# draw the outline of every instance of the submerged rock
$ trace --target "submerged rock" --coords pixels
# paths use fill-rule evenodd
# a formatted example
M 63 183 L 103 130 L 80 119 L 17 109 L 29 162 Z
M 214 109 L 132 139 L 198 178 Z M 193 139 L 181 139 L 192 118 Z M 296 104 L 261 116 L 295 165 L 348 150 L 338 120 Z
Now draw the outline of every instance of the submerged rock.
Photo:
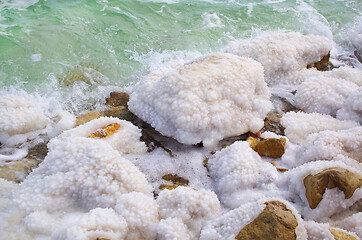
M 345 193 L 345 199 L 349 199 L 353 194 L 356 189 L 362 186 L 362 177 L 361 175 L 339 167 L 332 167 L 324 170 L 314 175 L 309 175 L 304 178 L 305 194 L 307 198 L 309 205 L 311 209 L 315 209 L 321 201 L 326 188 L 331 189 L 336 187 Z
M 123 106 L 127 106 L 127 104 L 129 100 L 129 94 L 125 92 L 111 92 L 110 95 L 110 97 L 106 98 L 106 104 L 104 105 L 114 106 L 112 107 Z
M 92 112 L 89 112 L 85 114 L 81 115 L 78 117 L 77 118 L 76 122 L 76 126 L 78 126 L 86 123 L 94 119 L 100 118 L 100 117 L 104 116 L 103 114 L 95 111 L 90 111 Z
M 297 220 L 292 211 L 288 209 L 284 203 L 277 201 L 270 201 L 265 203 L 266 207 L 254 220 L 243 228 L 234 239 L 241 240 L 252 240 L 256 239 L 273 240 L 277 239 L 281 240 L 285 240 L 296 239 L 297 236 L 295 230 L 298 225 Z
M 76 82 L 84 82 L 90 85 L 96 83 L 101 83 L 106 81 L 109 79 L 104 75 L 103 75 L 95 65 L 90 63 L 81 63 L 76 65 L 70 70 L 66 73 L 65 72 L 65 76 L 59 79 L 64 85 L 69 86 L 75 83 Z

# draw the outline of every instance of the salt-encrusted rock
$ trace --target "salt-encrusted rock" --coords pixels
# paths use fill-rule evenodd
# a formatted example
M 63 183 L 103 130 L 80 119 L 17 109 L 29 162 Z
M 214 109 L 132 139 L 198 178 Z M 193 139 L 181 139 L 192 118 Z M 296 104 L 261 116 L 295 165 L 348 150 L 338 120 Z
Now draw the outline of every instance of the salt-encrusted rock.
M 160 240 L 171 240 L 169 239 L 176 240 L 190 240 L 194 239 L 192 233 L 191 234 L 187 227 L 180 218 L 168 218 L 166 219 L 161 219 L 161 220 L 158 226 L 157 233 L 158 231 L 157 239 Z
M 186 187 L 180 186 L 173 190 L 166 190 L 161 191 L 157 200 L 159 207 L 159 213 L 161 219 L 173 218 L 177 218 L 181 219 L 184 224 L 186 224 L 191 233 L 196 237 L 198 236 L 201 228 L 205 222 L 214 218 L 220 216 L 221 210 L 220 204 L 218 199 L 215 193 L 209 190 L 196 190 Z
M 287 192 L 288 190 L 288 199 L 298 206 L 298 210 L 305 220 L 310 220 L 319 221 L 327 219 L 332 216 L 346 211 L 362 198 L 362 187 L 360 187 L 360 181 L 361 171 L 353 167 L 347 165 L 339 161 L 314 161 L 292 169 L 284 173 L 279 180 L 278 184 L 282 184 Z M 330 174 L 325 176 L 321 175 L 321 186 L 310 185 L 314 187 L 313 189 L 309 186 L 310 179 L 305 186 L 304 179 L 309 175 L 313 176 L 327 169 L 337 169 L 335 168 L 345 169 L 354 174 L 358 178 L 351 183 L 350 184 L 348 178 L 340 178 L 335 172 L 333 178 L 330 177 Z M 318 196 L 315 200 L 322 198 L 319 203 L 317 201 L 310 203 L 308 195 L 312 191 Z M 308 192 L 306 189 L 307 186 Z
M 114 107 L 121 106 L 127 106 L 127 104 L 129 100 L 129 94 L 125 92 L 111 92 L 109 97 L 107 98 L 106 99 L 106 103 L 104 104 L 109 105 Z
M 333 235 L 335 240 L 358 240 L 357 238 L 343 231 L 336 229 L 330 228 L 329 230 L 332 234 Z
M 362 175 L 350 171 L 339 167 L 335 167 L 326 169 L 314 175 L 309 175 L 304 178 L 304 185 L 306 189 L 306 196 L 308 200 L 310 208 L 315 209 L 322 199 L 326 189 L 331 189 L 336 187 L 340 190 L 344 192 L 346 200 L 352 196 L 356 189 L 362 187 Z
M 127 223 L 121 216 L 116 214 L 113 209 L 107 208 L 96 208 L 86 213 L 79 216 L 75 215 L 57 229 L 56 229 L 52 235 L 52 239 L 75 240 L 82 240 L 95 239 L 99 240 L 114 239 L 125 239 L 127 232 Z
M 76 82 L 82 82 L 92 85 L 90 84 L 100 83 L 108 81 L 108 78 L 100 72 L 96 66 L 92 64 L 88 63 L 80 63 L 82 64 L 75 65 L 71 70 L 66 73 L 64 77 L 60 78 L 60 82 L 67 86 L 74 84 Z
M 189 144 L 196 144 L 203 141 L 204 146 L 211 147 L 217 145 L 218 141 L 226 137 L 239 135 L 249 131 L 258 132 L 263 126 L 263 120 L 272 107 L 270 100 L 270 94 L 263 77 L 263 69 L 261 64 L 251 59 L 242 58 L 232 54 L 214 53 L 184 65 L 166 74 L 160 78 L 151 74 L 136 85 L 131 95 L 128 105 L 130 110 L 142 119 L 150 124 L 163 135 L 172 137 L 182 143 Z
M 224 214 L 218 218 L 208 222 L 202 229 L 200 237 L 201 240 L 237 239 L 307 239 L 307 234 L 303 224 L 301 217 L 293 206 L 289 203 L 280 199 L 261 199 L 257 201 L 244 204 L 239 207 Z
M 0 97 L 0 142 L 6 141 L 1 136 L 6 134 L 6 135 L 10 136 L 18 134 L 23 134 L 34 131 L 43 129 L 46 127 L 49 120 L 41 107 L 32 97 L 28 96 L 17 96 L 8 94 Z
M 299 86 L 295 95 L 295 101 L 298 107 L 299 108 L 306 112 L 316 112 L 330 115 L 335 116 L 337 111 L 343 107 L 344 103 L 349 95 L 358 89 L 358 85 L 350 81 L 342 79 L 322 76 L 317 76 L 319 77 L 310 78 L 305 81 Z
M 86 113 L 77 117 L 76 124 L 76 126 L 78 126 L 86 123 L 94 119 L 100 118 L 100 117 L 104 116 L 103 114 L 95 111 L 91 111 L 91 112 Z
M 324 70 L 328 67 L 330 55 L 330 51 L 327 55 L 323 56 L 321 60 L 312 64 L 310 64 L 306 67 L 308 68 L 312 68 L 313 67 L 317 69 L 318 70 Z
M 141 134 L 141 130 L 139 129 L 131 123 L 127 121 L 116 118 L 106 117 L 100 117 L 102 118 L 95 119 L 76 128 L 67 131 L 60 135 L 59 138 L 78 137 L 82 137 L 86 138 L 92 136 L 106 142 L 118 151 L 126 154 L 131 153 L 145 153 L 147 150 L 146 145 L 140 141 Z M 107 134 L 108 129 L 109 133 Z
M 276 168 L 271 164 L 267 162 L 264 162 L 258 154 L 250 148 L 247 142 L 238 141 L 231 145 L 216 153 L 211 157 L 209 159 L 207 164 L 211 178 L 215 181 L 215 190 L 219 197 L 221 202 L 232 209 L 238 207 L 241 203 L 258 199 L 265 196 L 269 190 L 274 190 L 274 182 L 278 175 Z
M 108 117 L 116 117 L 120 119 L 125 120 L 132 122 L 135 122 L 137 119 L 137 117 L 131 112 L 129 110 L 126 106 L 118 106 L 109 109 L 105 111 L 104 110 L 104 115 L 106 115 Z
M 117 203 L 115 207 L 115 211 L 125 219 L 127 223 L 128 228 L 127 237 L 126 239 L 155 239 L 157 232 L 157 225 L 159 221 L 159 208 L 156 202 L 152 196 L 139 192 L 130 192 L 122 195 L 117 199 Z
M 15 200 L 19 205 L 23 209 L 27 212 L 42 210 L 55 212 L 60 211 L 64 212 L 71 211 L 78 208 L 88 210 L 97 207 L 114 207 L 120 195 L 134 191 L 143 193 L 152 197 L 152 191 L 144 175 L 130 162 L 124 158 L 105 141 L 98 139 L 75 136 L 65 138 L 61 137 L 55 138 L 48 143 L 49 152 L 44 161 L 29 175 L 15 194 Z
M 263 65 L 268 83 L 273 84 L 277 83 L 281 80 L 279 76 L 293 71 L 297 71 L 307 67 L 308 65 L 319 61 L 328 54 L 332 47 L 331 42 L 326 37 L 313 35 L 304 36 L 300 33 L 294 32 L 285 33 L 279 32 L 278 33 L 264 34 L 251 39 L 244 40 L 230 45 L 227 51 L 236 54 L 240 56 L 253 58 Z
M 343 105 L 338 111 L 337 109 L 336 115 L 337 119 L 346 120 L 352 120 L 358 122 L 362 125 L 362 103 L 361 105 L 362 99 L 362 88 L 361 86 L 355 91 L 354 91 L 348 96 Z
M 18 183 L 23 181 L 26 177 L 32 170 L 32 169 L 36 167 L 40 162 L 34 159 L 29 158 L 25 158 L 25 159 L 9 162 L 5 164 L 7 165 L 0 166 L 0 178 L 3 178 L 9 181 L 17 182 Z
M 40 143 L 32 147 L 28 150 L 28 153 L 27 158 L 30 158 L 35 159 L 41 161 L 44 159 L 48 152 L 47 143 Z
M 340 161 L 360 169 L 359 163 L 361 162 L 362 150 L 362 127 L 355 127 L 344 130 L 334 131 L 328 130 L 310 134 L 302 144 L 288 147 L 282 158 L 282 162 L 290 167 L 295 167 L 308 162 L 320 160 L 336 161 Z
M 356 122 L 352 121 L 346 121 L 338 120 L 330 116 L 317 113 L 290 112 L 289 112 L 282 116 L 281 121 L 282 126 L 285 127 L 285 135 L 291 142 L 296 143 L 301 143 L 312 133 L 317 133 L 326 130 L 331 130 L 336 131 L 360 126 L 360 124 Z
M 259 141 L 255 142 L 249 146 L 261 156 L 263 156 L 273 158 L 279 158 L 284 154 L 285 150 L 285 145 L 286 141 L 285 138 L 269 138 Z
M 351 232 L 347 232 L 346 230 L 338 228 L 332 228 L 329 224 L 325 223 L 320 223 L 313 221 L 305 221 L 304 224 L 308 234 L 308 239 L 313 240 L 317 240 L 321 239 L 328 240 L 357 240 L 358 236 Z
M 361 209 L 357 209 L 358 212 L 353 214 L 350 216 L 348 216 L 337 221 L 332 222 L 331 225 L 334 227 L 336 227 L 344 229 L 350 232 L 355 232 L 358 237 L 362 238 L 362 211 Z
M 288 209 L 284 203 L 277 201 L 270 201 L 265 203 L 265 207 L 263 211 L 250 223 L 243 228 L 234 239 L 241 240 L 249 240 L 260 239 L 271 240 L 278 239 L 285 240 L 296 239 L 297 237 L 295 230 L 298 224 L 296 217 L 293 215 L 292 211 Z

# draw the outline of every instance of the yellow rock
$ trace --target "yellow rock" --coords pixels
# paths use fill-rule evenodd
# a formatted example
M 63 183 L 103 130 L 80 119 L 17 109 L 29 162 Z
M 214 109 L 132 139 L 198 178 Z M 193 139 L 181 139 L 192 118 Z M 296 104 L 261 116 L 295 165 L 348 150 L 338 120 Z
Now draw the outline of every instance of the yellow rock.
M 263 156 L 273 158 L 279 158 L 284 154 L 285 150 L 285 146 L 286 142 L 285 138 L 279 138 L 281 139 L 276 138 L 272 138 L 264 139 L 260 141 L 252 137 L 248 137 L 247 141 L 252 149 L 257 152 L 260 156 Z
M 78 117 L 77 118 L 76 122 L 76 126 L 82 125 L 90 121 L 101 117 L 104 116 L 104 115 L 100 113 L 95 111 L 90 111 L 92 112 L 89 112 Z
M 265 209 L 250 223 L 243 228 L 234 239 L 241 240 L 254 240 L 258 239 L 269 240 L 287 240 L 296 239 L 295 229 L 298 225 L 296 218 L 291 211 L 292 210 L 287 209 L 285 204 L 281 202 L 277 201 L 270 201 L 265 203 L 266 205 Z
M 1 166 L 0 167 L 0 178 L 3 178 L 9 181 L 12 181 L 18 183 L 22 182 L 25 178 L 32 170 L 32 169 L 36 167 L 40 162 L 34 159 L 28 158 L 23 159 L 11 162 L 10 161 L 7 165 Z
M 117 123 L 113 123 L 99 129 L 95 132 L 89 135 L 88 138 L 104 138 L 114 134 L 120 127 L 121 126 Z
M 349 234 L 339 230 L 331 228 L 329 228 L 329 230 L 332 234 L 333 235 L 335 240 L 356 240 L 358 239 L 353 236 Z
M 175 184 L 173 185 L 182 186 L 187 186 L 189 184 L 189 180 L 183 178 L 178 176 L 178 175 L 174 174 L 176 175 L 171 174 L 167 174 L 163 176 L 162 179 L 169 181 L 170 181 Z
M 304 178 L 304 184 L 306 191 L 306 196 L 308 200 L 309 205 L 311 209 L 315 209 L 318 205 L 322 199 L 326 188 L 331 189 L 337 187 L 345 193 L 345 198 L 348 199 L 353 195 L 354 191 L 362 186 L 362 176 L 357 173 L 352 172 L 346 169 L 338 167 L 334 167 L 332 168 L 324 169 L 324 170 L 314 175 L 309 175 Z

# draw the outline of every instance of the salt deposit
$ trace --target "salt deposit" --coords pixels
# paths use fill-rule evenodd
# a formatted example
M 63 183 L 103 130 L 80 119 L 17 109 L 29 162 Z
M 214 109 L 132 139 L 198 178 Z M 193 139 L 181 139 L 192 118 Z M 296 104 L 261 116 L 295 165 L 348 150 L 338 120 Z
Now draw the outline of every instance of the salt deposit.
M 226 137 L 235 136 L 249 131 L 256 132 L 263 126 L 263 119 L 271 109 L 270 94 L 263 77 L 263 68 L 259 63 L 251 59 L 242 58 L 234 55 L 217 53 L 195 60 L 172 71 L 160 78 L 147 77 L 137 84 L 133 92 L 130 96 L 129 107 L 131 111 L 150 124 L 163 135 L 172 137 L 182 143 L 189 144 L 196 144 L 202 141 L 204 146 L 215 147 L 219 141 Z

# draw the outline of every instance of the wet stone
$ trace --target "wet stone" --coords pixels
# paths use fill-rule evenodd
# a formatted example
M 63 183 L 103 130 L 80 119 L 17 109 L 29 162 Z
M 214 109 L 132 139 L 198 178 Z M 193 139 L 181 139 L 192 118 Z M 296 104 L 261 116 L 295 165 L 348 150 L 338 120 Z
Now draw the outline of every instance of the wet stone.
M 263 156 L 273 158 L 279 158 L 284 154 L 285 150 L 285 146 L 286 142 L 285 138 L 273 138 L 263 139 L 260 141 L 252 137 L 248 137 L 247 141 L 252 149 L 257 152 L 260 156 Z
M 131 112 L 129 110 L 126 106 L 117 106 L 104 111 L 104 115 L 108 117 L 114 117 L 118 118 L 122 120 L 131 121 L 129 122 L 134 122 L 137 120 L 137 116 L 136 116 Z
M 25 159 L 9 162 L 7 162 L 6 165 L 0 166 L 0 178 L 3 178 L 9 181 L 12 181 L 18 183 L 22 182 L 31 171 L 36 167 L 37 167 L 40 162 L 40 161 L 30 158 L 23 158 Z
M 85 114 L 81 115 L 78 118 L 77 116 L 76 122 L 76 126 L 82 125 L 90 121 L 101 117 L 104 116 L 104 115 L 100 113 L 95 111 L 90 111 L 92 112 L 89 112 Z
M 125 92 L 111 92 L 110 95 L 110 97 L 106 98 L 106 105 L 112 106 L 114 107 L 123 106 L 127 106 L 127 104 L 129 100 L 129 94 Z
M 189 180 L 183 178 L 178 176 L 178 175 L 171 174 L 167 174 L 162 177 L 162 179 L 163 179 L 167 181 L 171 181 L 174 185 L 181 186 L 187 186 L 189 184 Z

